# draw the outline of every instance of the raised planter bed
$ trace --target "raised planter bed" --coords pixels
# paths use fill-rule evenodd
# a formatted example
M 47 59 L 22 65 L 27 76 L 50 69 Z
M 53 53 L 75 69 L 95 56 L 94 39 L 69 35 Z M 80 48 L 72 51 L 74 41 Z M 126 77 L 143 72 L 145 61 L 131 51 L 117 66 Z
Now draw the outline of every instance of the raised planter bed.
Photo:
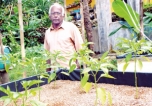
M 152 83 L 151 82 L 152 78 L 152 74 L 150 73 L 137 73 L 138 80 L 139 94 L 139 99 L 135 99 L 135 92 L 136 88 L 134 86 L 134 73 L 132 72 L 127 72 L 123 74 L 123 72 L 116 72 L 112 71 L 108 73 L 116 78 L 116 79 L 101 78 L 98 82 L 98 86 L 106 89 L 106 91 L 110 92 L 110 93 L 112 97 L 112 106 L 138 106 L 142 105 L 147 106 L 151 106 L 150 104 L 152 103 L 151 99 L 152 95 L 149 95 L 152 93 L 152 89 L 147 87 L 152 87 Z M 94 105 L 95 95 L 95 91 L 94 87 L 92 88 L 90 92 L 86 93 L 80 88 L 80 70 L 76 70 L 69 75 L 71 76 L 67 76 L 61 73 L 61 72 L 65 72 L 68 70 L 63 70 L 61 69 L 57 71 L 57 76 L 56 87 L 55 89 L 52 81 L 49 85 L 47 82 L 47 79 L 43 79 L 44 82 L 40 84 L 41 88 L 42 88 L 40 92 L 40 101 L 49 104 L 45 106 L 92 106 Z M 23 86 L 22 88 L 21 82 L 27 80 L 25 81 L 32 80 L 37 80 L 39 76 L 40 75 L 35 75 L 37 76 L 33 76 L 13 82 L 7 83 L 0 86 L 6 88 L 8 85 L 12 91 L 16 91 L 17 90 L 19 92 L 24 91 Z M 38 99 L 38 96 L 36 96 L 28 98 L 28 102 L 29 101 L 33 99 Z M 93 77 L 89 77 L 89 82 L 94 82 Z M 5 96 L 4 92 L 0 92 L 0 97 Z M 104 73 L 101 71 L 99 71 L 97 75 L 98 78 L 101 73 Z M 38 86 L 37 85 L 35 85 L 30 88 L 34 88 Z M 19 104 L 21 103 L 20 100 L 16 103 Z M 3 105 L 3 102 L 0 102 L 0 105 Z M 97 101 L 99 102 L 97 103 L 101 105 L 101 102 Z M 51 74 L 51 71 L 47 73 Z M 11 106 L 13 105 L 9 105 L 7 106 Z M 21 105 L 16 105 L 19 106 Z
M 117 79 L 102 78 L 97 82 L 100 83 L 104 83 L 118 85 L 125 85 L 134 86 L 135 84 L 134 72 L 127 72 L 123 73 L 123 72 L 112 71 L 108 73 Z M 24 90 L 21 84 L 22 81 L 35 80 L 37 80 L 39 76 L 40 75 L 34 75 L 36 76 L 32 76 L 27 78 L 22 79 L 12 82 L 11 82 L 5 84 L 1 84 L 0 86 L 1 86 L 5 88 L 8 86 L 10 87 L 11 91 L 16 91 L 21 92 L 19 91 L 24 91 Z M 143 73 L 137 72 L 138 83 L 138 87 L 152 87 L 152 82 L 151 84 L 152 78 L 152 73 Z M 68 70 L 63 70 L 61 69 L 57 71 L 57 80 L 67 80 L 76 81 L 80 81 L 80 70 L 76 70 L 71 73 L 70 76 L 67 76 L 61 73 L 61 72 L 65 72 Z M 41 86 L 47 84 L 47 79 L 42 79 L 44 82 L 39 85 Z M 94 82 L 93 77 L 90 76 L 89 81 L 90 82 Z M 101 73 L 104 73 L 101 71 L 99 71 L 97 75 L 97 79 L 99 77 Z M 6 95 L 2 92 L 0 92 L 0 97 L 3 97 L 1 96 Z M 32 86 L 32 88 L 37 87 L 37 85 L 33 85 L 35 86 Z M 51 72 L 49 72 L 47 73 L 51 74 Z

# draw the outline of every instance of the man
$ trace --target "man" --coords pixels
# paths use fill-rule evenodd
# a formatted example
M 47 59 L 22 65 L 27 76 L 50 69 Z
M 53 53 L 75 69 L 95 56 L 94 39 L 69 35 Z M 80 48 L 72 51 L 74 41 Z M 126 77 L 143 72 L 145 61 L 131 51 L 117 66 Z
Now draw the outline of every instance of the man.
M 51 27 L 47 30 L 46 30 L 44 42 L 44 48 L 52 53 L 55 51 L 60 51 L 61 55 L 64 56 L 65 60 L 58 60 L 59 63 L 62 67 L 69 68 L 69 61 L 71 58 L 74 52 L 80 49 L 83 42 L 83 40 L 79 30 L 72 22 L 65 22 L 64 19 L 64 8 L 60 4 L 56 3 L 52 5 L 49 10 L 49 17 L 52 22 L 52 23 Z

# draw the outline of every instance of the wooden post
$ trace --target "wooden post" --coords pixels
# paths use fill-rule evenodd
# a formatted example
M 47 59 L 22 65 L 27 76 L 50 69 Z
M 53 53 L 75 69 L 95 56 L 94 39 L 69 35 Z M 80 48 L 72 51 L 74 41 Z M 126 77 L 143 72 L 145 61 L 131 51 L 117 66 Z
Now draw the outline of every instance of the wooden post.
M 19 15 L 19 19 L 20 33 L 20 37 L 21 49 L 21 53 L 22 59 L 24 62 L 25 58 L 25 53 L 24 42 L 24 38 L 23 25 L 22 11 L 22 0 L 18 0 L 18 5 Z M 26 73 L 24 72 L 23 74 L 23 78 L 26 77 Z
M 110 2 L 109 0 L 96 0 L 96 7 L 97 17 L 98 27 L 99 43 L 99 47 L 100 51 L 98 52 L 102 53 L 109 50 L 108 43 L 109 43 L 108 39 L 109 31 L 109 26 L 112 21 L 111 15 Z

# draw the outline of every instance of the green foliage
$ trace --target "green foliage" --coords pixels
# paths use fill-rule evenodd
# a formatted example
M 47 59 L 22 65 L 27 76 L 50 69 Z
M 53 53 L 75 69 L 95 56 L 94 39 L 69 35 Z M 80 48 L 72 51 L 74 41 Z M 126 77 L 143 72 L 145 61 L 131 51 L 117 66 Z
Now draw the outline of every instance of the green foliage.
M 54 87 L 56 87 L 56 83 L 57 73 L 56 73 L 59 68 L 63 68 L 62 67 L 59 63 L 58 61 L 61 61 L 59 60 L 63 61 L 66 59 L 62 56 L 60 51 L 55 51 L 50 53 L 49 51 L 45 51 L 46 55 L 46 57 L 49 57 L 45 60 L 49 60 L 50 59 L 51 60 L 51 64 L 47 64 L 50 65 L 47 67 L 51 68 L 51 72 L 53 72 L 49 75 L 50 74 L 43 74 L 42 73 L 41 78 L 47 78 L 48 79 L 48 83 L 49 83 L 54 80 Z
M 8 45 L 11 49 L 11 53 L 17 53 L 21 51 L 21 48 L 19 44 L 13 35 L 7 35 L 9 36 L 4 36 L 2 40 L 3 42 L 3 44 Z M 9 41 L 9 45 L 8 43 Z
M 20 99 L 22 99 L 22 103 L 21 105 L 23 106 L 31 104 L 32 103 L 27 101 L 27 99 L 31 96 L 36 96 L 36 93 L 38 92 L 35 92 L 41 89 L 37 88 L 30 89 L 30 87 L 36 84 L 42 83 L 44 81 L 37 80 L 33 80 L 31 81 L 24 81 L 23 80 L 22 85 L 25 90 L 24 92 L 17 92 L 11 91 L 9 87 L 8 88 L 8 85 L 6 89 L 2 87 L 0 87 L 0 91 L 4 92 L 4 93 L 7 95 L 2 97 L 1 96 L 0 101 L 4 101 L 4 106 L 7 106 L 8 104 L 12 104 L 12 103 L 16 106 L 17 106 L 17 101 Z M 32 105 L 35 106 L 45 106 L 47 105 L 39 101 L 36 103 L 40 103 L 42 105 Z M 33 101 L 31 102 L 33 103 L 35 102 Z
M 8 71 L 10 78 L 11 81 L 17 80 L 22 78 L 23 71 L 27 73 L 27 77 L 37 74 L 39 74 L 44 73 L 46 69 L 49 66 L 46 63 L 46 61 L 48 58 L 45 53 L 45 52 L 42 48 L 42 46 L 34 46 L 36 47 L 27 48 L 26 50 L 26 54 L 27 56 L 24 61 L 21 59 L 21 55 L 19 51 L 19 53 L 13 53 L 9 54 L 9 58 L 4 60 L 8 61 L 6 60 L 10 61 L 10 63 L 7 69 L 11 69 L 9 70 Z
M 37 45 L 39 46 L 27 47 L 25 51 L 26 55 L 27 58 L 38 57 L 43 57 L 44 53 L 45 54 L 43 45 Z
M 69 12 L 67 15 L 67 19 L 65 20 L 70 21 L 71 21 L 73 17 L 69 15 L 71 14 Z
M 121 17 L 125 19 L 131 27 L 133 27 L 136 32 L 139 33 L 140 26 L 139 21 L 139 14 L 136 13 L 129 5 L 124 2 L 120 0 L 115 0 L 112 4 L 112 6 L 116 14 Z
M 90 76 L 93 76 L 94 80 L 94 83 L 96 91 L 96 96 L 95 105 L 97 105 L 97 103 L 98 95 L 103 96 L 104 94 L 100 92 L 98 92 L 99 87 L 98 89 L 97 84 L 97 83 L 101 77 L 111 78 L 115 78 L 108 74 L 109 70 L 107 69 L 112 68 L 116 69 L 116 67 L 112 64 L 107 55 L 108 55 L 108 52 L 105 52 L 102 56 L 102 57 L 98 59 L 90 56 L 90 54 L 94 53 L 89 48 L 88 50 L 88 45 L 93 43 L 89 42 L 84 42 L 86 43 L 82 44 L 82 49 L 81 49 L 75 53 L 69 64 L 71 64 L 71 61 L 75 61 L 78 60 L 78 62 L 82 65 L 87 67 L 83 67 L 83 69 L 81 69 L 81 87 L 82 87 L 84 91 L 89 92 L 90 88 L 91 90 L 92 85 L 88 80 Z M 103 71 L 103 75 L 102 73 L 98 79 L 97 80 L 97 76 L 96 78 L 98 72 L 102 70 Z M 104 104 L 105 102 L 102 98 L 102 103 Z M 70 72 L 66 74 L 66 75 L 70 75 L 68 74 L 71 73 L 71 70 Z M 106 100 L 106 97 L 104 96 L 104 100 L 105 100 Z
M 117 46 L 119 51 L 119 47 L 124 53 L 127 53 L 125 60 L 125 63 L 123 67 L 123 72 L 125 71 L 129 64 L 129 60 L 130 62 L 133 58 L 134 64 L 135 62 L 134 68 L 135 78 L 136 94 L 136 98 L 138 98 L 137 80 L 136 72 L 137 64 L 140 69 L 142 68 L 142 61 L 140 60 L 141 59 L 136 57 L 140 55 L 140 54 L 149 53 L 149 51 L 151 51 L 152 46 L 150 46 L 152 43 L 150 39 L 145 35 L 143 31 L 141 31 L 139 23 L 139 15 L 128 5 L 124 2 L 119 0 L 115 0 L 113 3 L 113 7 L 115 12 L 118 16 L 122 17 L 127 21 L 130 26 L 134 28 L 135 32 L 139 33 L 139 32 L 145 37 L 149 40 L 150 41 L 148 41 L 143 38 L 139 40 L 138 40 L 135 38 L 134 38 L 131 40 L 124 38 L 120 38 L 120 41 Z M 147 13 L 145 14 L 149 17 L 146 17 L 147 19 L 143 21 L 146 23 L 150 21 L 151 14 Z
M 48 14 L 49 9 L 50 5 L 54 3 L 56 1 L 54 0 L 23 0 L 22 3 L 23 17 L 24 31 L 25 47 L 37 46 L 38 45 L 42 43 L 43 41 L 44 34 L 46 29 L 50 26 L 51 22 L 49 19 Z M 4 44 L 10 46 L 11 48 L 15 48 L 11 46 L 10 42 L 15 43 L 10 40 L 10 35 L 17 40 L 18 43 L 20 43 L 20 37 L 19 26 L 18 11 L 18 7 L 17 0 L 11 2 L 5 3 L 2 6 L 1 4 L 0 13 L 0 30 L 5 37 L 6 39 Z M 63 1 L 61 0 L 58 1 L 62 4 L 63 4 Z M 4 0 L 6 1 L 8 0 Z

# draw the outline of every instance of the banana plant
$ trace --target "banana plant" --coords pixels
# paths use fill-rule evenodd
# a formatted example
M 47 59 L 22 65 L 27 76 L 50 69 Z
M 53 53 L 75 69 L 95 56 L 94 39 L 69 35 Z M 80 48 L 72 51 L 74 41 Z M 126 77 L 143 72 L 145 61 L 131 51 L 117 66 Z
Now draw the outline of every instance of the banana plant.
M 137 34 L 141 33 L 143 36 L 145 38 L 151 42 L 152 42 L 144 33 L 141 29 L 140 23 L 139 20 L 139 14 L 135 11 L 127 4 L 123 1 L 121 0 L 114 0 L 112 4 L 112 7 L 114 11 L 116 14 L 117 15 L 122 18 L 124 18 L 131 27 L 133 27 L 133 29 Z

